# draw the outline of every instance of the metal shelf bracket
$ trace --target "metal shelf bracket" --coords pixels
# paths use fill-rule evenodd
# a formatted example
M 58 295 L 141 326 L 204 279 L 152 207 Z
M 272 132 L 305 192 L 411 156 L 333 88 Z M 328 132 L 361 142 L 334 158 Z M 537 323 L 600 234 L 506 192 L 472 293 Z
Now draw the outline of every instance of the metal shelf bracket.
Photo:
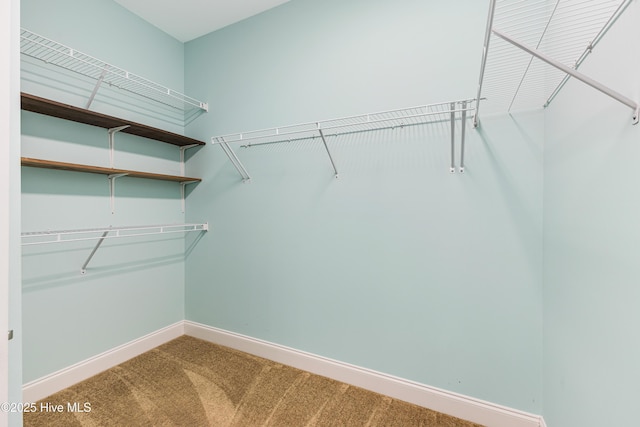
M 227 142 L 226 142 L 224 137 L 213 137 L 212 140 L 213 143 L 218 143 L 221 147 L 227 156 L 242 178 L 243 182 L 250 182 L 251 178 L 245 168 Z
M 115 133 L 116 133 L 130 127 L 130 125 L 126 125 L 122 126 L 108 129 L 109 144 L 110 166 L 112 168 L 114 168 L 115 146 Z
M 335 178 L 339 178 L 339 174 L 332 156 L 327 144 L 323 131 L 320 127 L 319 123 L 317 124 L 319 133 L 330 160 L 335 174 Z
M 114 174 L 108 175 L 109 184 L 110 192 L 110 199 L 111 213 L 115 215 L 115 181 L 116 179 L 127 175 L 126 173 L 121 173 L 123 174 Z

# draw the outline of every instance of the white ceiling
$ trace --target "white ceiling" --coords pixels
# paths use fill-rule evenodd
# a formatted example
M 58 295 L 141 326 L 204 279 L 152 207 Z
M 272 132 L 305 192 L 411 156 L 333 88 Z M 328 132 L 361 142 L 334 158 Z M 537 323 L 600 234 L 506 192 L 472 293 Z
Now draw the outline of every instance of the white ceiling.
M 113 0 L 130 11 L 182 42 L 186 42 L 257 14 L 287 2 L 291 0 L 182 0 L 178 1 L 162 0 Z

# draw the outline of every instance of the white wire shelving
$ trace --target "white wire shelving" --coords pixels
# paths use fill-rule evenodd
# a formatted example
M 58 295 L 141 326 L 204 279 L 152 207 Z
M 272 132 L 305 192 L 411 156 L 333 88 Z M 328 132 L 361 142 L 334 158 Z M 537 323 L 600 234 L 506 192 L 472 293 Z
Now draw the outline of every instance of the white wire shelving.
M 64 243 L 97 240 L 97 243 L 84 263 L 81 268 L 81 274 L 86 274 L 86 269 L 89 263 L 103 242 L 108 239 L 140 237 L 164 234 L 199 232 L 205 232 L 209 230 L 209 223 L 188 223 L 186 224 L 169 224 L 138 226 L 127 226 L 81 229 L 67 230 L 24 232 L 21 234 L 22 242 L 22 246 L 29 246 L 60 243 Z
M 579 80 L 623 103 L 633 110 L 633 124 L 638 122 L 638 103 L 577 71 L 596 46 L 623 13 L 632 0 L 491 0 L 490 4 L 477 97 L 487 98 L 476 105 L 474 125 L 478 124 L 478 113 L 488 114 L 537 109 L 547 107 L 571 77 Z
M 464 152 L 466 121 L 469 113 L 475 110 L 475 99 L 462 100 L 425 105 L 318 121 L 224 135 L 212 137 L 212 143 L 220 145 L 245 182 L 251 179 L 246 170 L 229 144 L 238 143 L 245 148 L 262 145 L 307 140 L 319 139 L 323 143 L 332 165 L 336 178 L 338 173 L 336 164 L 327 144 L 327 137 L 405 127 L 449 122 L 451 126 L 451 158 L 450 171 L 455 173 L 455 121 L 460 120 L 462 124 L 461 131 L 460 172 L 464 172 Z
M 187 112 L 196 109 L 203 111 L 208 111 L 208 104 L 151 81 L 62 44 L 22 28 L 21 33 L 21 54 L 62 68 L 92 79 L 96 80 L 96 84 L 86 105 L 88 109 L 100 86 L 104 84 L 121 89 L 174 108 L 183 110 Z

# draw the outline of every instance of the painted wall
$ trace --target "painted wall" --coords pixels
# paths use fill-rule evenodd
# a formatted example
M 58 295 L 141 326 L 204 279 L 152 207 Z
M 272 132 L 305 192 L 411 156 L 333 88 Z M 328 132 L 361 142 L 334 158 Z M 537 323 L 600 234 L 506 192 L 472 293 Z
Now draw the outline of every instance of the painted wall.
M 189 196 L 187 213 L 206 217 L 213 229 L 189 254 L 187 261 L 186 319 L 195 321 L 531 412 L 542 412 L 542 166 L 543 114 L 485 118 L 480 132 L 467 128 L 467 172 L 449 174 L 449 124 L 406 128 L 332 138 L 328 141 L 341 176 L 336 180 L 320 140 L 247 148 L 234 147 L 253 179 L 244 184 L 219 147 L 210 147 L 189 159 L 189 169 L 205 179 Z M 327 1 L 297 0 L 186 44 L 186 90 L 210 100 L 212 119 L 189 125 L 187 133 L 198 138 L 470 97 L 475 95 L 487 4 L 474 1 Z
M 3 142 L 0 157 L 0 172 L 2 184 L 0 188 L 0 273 L 0 330 L 2 334 L 0 348 L 0 402 L 22 402 L 22 336 L 23 332 L 21 319 L 20 254 L 19 240 L 20 220 L 20 171 L 19 160 L 20 138 L 19 79 L 19 27 L 20 3 L 16 0 L 11 0 L 0 4 L 0 16 L 2 21 L 0 35 L 0 55 L 4 64 L 0 72 L 0 115 L 3 119 L 0 128 Z M 0 416 L 0 426 L 22 426 L 21 414 L 2 412 Z M 14 338 L 10 341 L 5 340 L 4 332 L 10 329 L 14 331 Z
M 549 427 L 578 426 L 590 427 L 634 425 L 638 424 L 636 407 L 640 396 L 640 345 L 637 339 L 637 329 L 640 319 L 637 303 L 640 299 L 638 250 L 640 205 L 636 196 L 640 174 L 634 164 L 640 155 L 640 127 L 631 125 L 631 109 L 576 81 L 571 81 L 547 110 L 544 173 L 544 281 L 545 285 L 544 372 L 545 396 L 544 415 Z M 640 40 L 640 4 L 632 1 L 629 7 L 581 67 L 580 71 L 632 99 L 640 100 L 640 59 L 629 40 Z
M 80 269 L 95 245 L 95 241 L 23 247 L 23 280 L 24 382 L 29 382 L 181 320 L 184 316 L 184 238 L 181 234 L 148 238 L 108 240 L 102 245 L 89 265 L 86 276 L 80 275 Z M 160 224 L 184 222 L 179 184 L 123 177 L 116 181 L 115 213 L 111 214 L 108 181 L 106 176 L 23 167 L 22 172 L 22 231 L 63 230 L 97 227 Z M 59 2 L 22 0 L 22 27 L 179 90 L 183 84 L 183 45 L 128 12 L 110 0 L 67 0 Z M 105 129 L 65 121 L 23 111 L 21 148 L 23 156 L 109 167 L 108 137 Z M 177 147 L 123 134 L 116 134 L 116 167 L 170 174 L 180 174 L 179 151 Z M 22 90 L 77 105 L 86 92 L 65 93 L 56 89 L 50 78 L 66 87 L 69 78 L 61 79 L 59 71 L 42 68 L 35 69 L 22 65 Z M 143 122 L 164 121 L 161 116 L 136 116 L 135 111 L 124 110 L 115 114 Z M 105 99 L 96 101 L 92 108 L 107 114 L 112 106 Z

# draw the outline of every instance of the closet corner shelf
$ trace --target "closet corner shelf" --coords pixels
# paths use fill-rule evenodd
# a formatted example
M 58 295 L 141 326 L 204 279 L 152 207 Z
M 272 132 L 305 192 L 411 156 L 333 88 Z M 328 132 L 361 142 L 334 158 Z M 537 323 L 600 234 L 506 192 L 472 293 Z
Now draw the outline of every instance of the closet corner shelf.
M 121 132 L 151 139 L 181 147 L 200 145 L 205 145 L 205 142 L 171 132 L 115 117 L 66 104 L 25 93 L 21 93 L 21 107 L 23 110 L 37 113 L 85 124 L 91 125 L 108 129 L 118 128 L 126 126 Z
M 21 166 L 71 171 L 99 174 L 110 176 L 114 175 L 168 181 L 183 183 L 193 183 L 203 181 L 199 178 L 181 176 L 160 174 L 147 172 L 136 171 L 95 166 L 62 162 L 47 160 L 21 157 Z

